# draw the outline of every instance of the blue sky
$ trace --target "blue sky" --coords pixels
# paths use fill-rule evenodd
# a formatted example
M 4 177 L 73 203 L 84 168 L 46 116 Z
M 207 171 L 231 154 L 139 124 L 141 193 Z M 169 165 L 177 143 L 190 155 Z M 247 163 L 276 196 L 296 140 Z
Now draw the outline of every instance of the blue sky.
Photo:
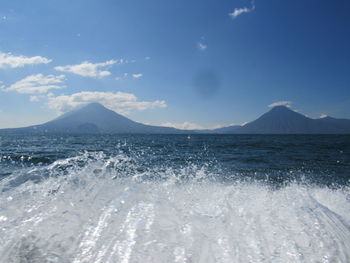
M 350 2 L 345 0 L 330 1 L 316 0 L 258 0 L 254 1 L 180 0 L 175 1 L 159 0 L 138 1 L 134 0 L 81 0 L 69 1 L 61 0 L 25 1 L 0 1 L 0 128 L 25 126 L 45 122 L 74 107 L 92 101 L 98 101 L 134 120 L 149 124 L 168 125 L 183 128 L 209 128 L 232 124 L 239 124 L 253 120 L 269 109 L 268 105 L 278 102 L 290 105 L 294 109 L 315 119 L 323 114 L 341 118 L 350 118 Z

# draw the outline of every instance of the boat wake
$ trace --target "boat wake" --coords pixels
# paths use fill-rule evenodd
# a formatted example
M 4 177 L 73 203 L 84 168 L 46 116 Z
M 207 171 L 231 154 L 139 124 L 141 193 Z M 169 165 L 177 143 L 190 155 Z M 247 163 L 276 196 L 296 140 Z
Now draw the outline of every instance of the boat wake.
M 86 153 L 76 157 L 61 160 L 45 166 L 25 168 L 0 181 L 0 262 L 92 262 L 96 263 L 125 262 L 350 262 L 350 192 L 348 187 L 333 189 L 298 183 L 292 183 L 277 189 L 261 183 L 237 181 L 226 183 L 209 180 L 210 172 L 205 166 L 199 167 L 194 165 L 180 168 L 141 169 L 135 159 L 122 155 L 108 157 L 101 153 Z

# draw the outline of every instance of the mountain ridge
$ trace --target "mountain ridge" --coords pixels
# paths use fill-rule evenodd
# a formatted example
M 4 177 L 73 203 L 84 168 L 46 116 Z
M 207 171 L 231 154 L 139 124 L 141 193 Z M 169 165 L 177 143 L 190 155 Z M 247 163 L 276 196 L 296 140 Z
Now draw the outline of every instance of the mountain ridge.
M 344 119 L 338 119 L 330 117 L 316 119 L 312 119 L 292 110 L 285 106 L 276 106 L 255 120 L 234 131 L 234 133 L 253 134 L 337 134 L 350 133 L 350 120 Z
M 188 134 L 192 133 L 199 134 L 350 134 L 350 120 L 346 119 L 339 119 L 327 116 L 328 117 L 317 119 L 312 119 L 290 109 L 284 106 L 277 106 L 265 113 L 255 120 L 242 126 L 235 125 L 209 130 L 182 130 L 170 127 L 155 126 L 143 124 L 132 120 L 105 107 L 99 103 L 94 102 L 72 110 L 54 119 L 43 124 L 20 128 L 0 129 L 3 132 L 45 133 L 91 133 L 104 134 L 108 133 L 115 134 Z
M 124 134 L 145 133 L 145 134 L 152 133 L 157 133 L 172 134 L 183 133 L 183 131 L 173 128 L 147 125 L 133 121 L 124 116 L 117 113 L 105 107 L 99 103 L 94 102 L 68 112 L 52 120 L 40 125 L 35 125 L 21 128 L 3 129 L 3 131 L 9 131 L 43 133 L 99 133 Z

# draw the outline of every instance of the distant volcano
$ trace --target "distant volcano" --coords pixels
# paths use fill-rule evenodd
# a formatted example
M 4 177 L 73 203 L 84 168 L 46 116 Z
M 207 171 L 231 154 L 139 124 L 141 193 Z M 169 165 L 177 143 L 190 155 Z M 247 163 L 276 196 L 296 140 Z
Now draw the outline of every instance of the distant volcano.
M 56 119 L 43 124 L 22 128 L 6 129 L 0 130 L 3 132 L 19 132 L 42 133 L 99 133 L 104 134 L 108 133 L 113 134 L 181 134 L 185 133 L 238 134 L 350 134 L 350 120 L 329 117 L 318 119 L 311 119 L 284 106 L 276 106 L 256 120 L 249 123 L 243 126 L 232 126 L 211 130 L 180 130 L 175 128 L 154 126 L 147 125 L 133 121 L 109 109 L 98 103 L 91 103 L 78 109 L 73 110 L 61 116 Z
M 6 129 L 7 131 L 28 132 L 64 133 L 104 133 L 121 134 L 138 133 L 151 134 L 155 133 L 160 134 L 183 133 L 183 131 L 173 128 L 153 126 L 142 124 L 131 120 L 113 111 L 106 108 L 102 105 L 98 103 L 90 103 L 78 109 L 73 110 L 61 116 L 56 119 L 43 124 L 23 128 L 11 129 Z
M 249 123 L 233 131 L 234 133 L 251 134 L 339 134 L 350 133 L 350 120 L 344 119 L 337 119 L 329 117 L 318 119 L 311 119 L 284 106 L 276 106 L 256 120 Z

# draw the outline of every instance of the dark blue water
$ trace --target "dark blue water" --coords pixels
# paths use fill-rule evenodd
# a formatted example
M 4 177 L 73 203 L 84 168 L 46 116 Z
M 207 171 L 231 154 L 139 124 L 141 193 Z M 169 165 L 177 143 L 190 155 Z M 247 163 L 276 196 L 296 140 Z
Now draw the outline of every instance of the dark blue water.
M 0 135 L 0 262 L 231 262 L 350 262 L 350 135 L 279 135 L 75 135 Z
M 21 135 L 2 135 L 0 139 L 0 178 L 4 178 L 14 172 L 28 167 L 49 165 L 58 160 L 74 157 L 86 152 L 103 152 L 106 158 L 120 154 L 131 157 L 137 166 L 137 171 L 150 171 L 166 169 L 170 167 L 179 169 L 193 165 L 211 170 L 211 178 L 221 181 L 240 180 L 263 180 L 273 184 L 286 183 L 292 181 L 303 181 L 330 186 L 337 186 L 348 185 L 350 178 L 350 136 L 346 135 L 282 135 L 278 136 L 268 135 L 152 135 L 85 135 L 69 136 L 65 135 L 45 136 Z M 118 176 L 132 176 L 133 174 L 122 173 Z M 160 175 L 156 173 L 150 176 L 157 179 Z M 192 177 L 188 173 L 187 177 Z

